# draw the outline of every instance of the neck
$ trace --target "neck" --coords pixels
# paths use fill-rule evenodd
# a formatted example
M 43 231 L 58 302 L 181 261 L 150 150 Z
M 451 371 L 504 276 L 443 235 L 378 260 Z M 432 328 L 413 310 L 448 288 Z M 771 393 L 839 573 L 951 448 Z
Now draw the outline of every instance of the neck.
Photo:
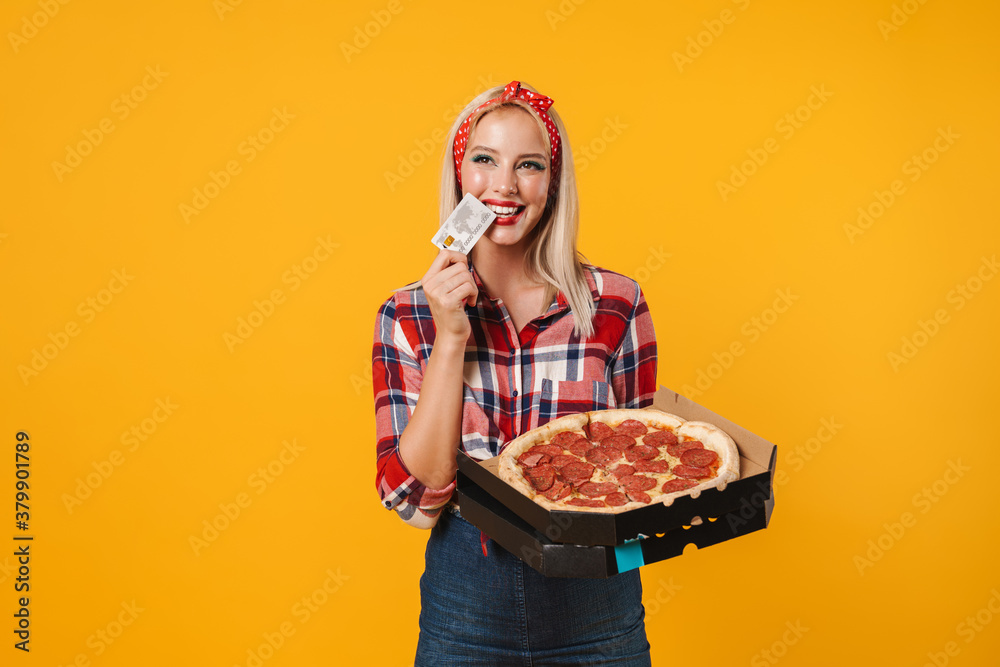
M 483 236 L 472 250 L 471 255 L 477 274 L 492 297 L 507 300 L 512 292 L 536 286 L 536 282 L 530 279 L 527 272 L 526 257 L 527 242 L 522 242 L 512 246 L 496 245 Z

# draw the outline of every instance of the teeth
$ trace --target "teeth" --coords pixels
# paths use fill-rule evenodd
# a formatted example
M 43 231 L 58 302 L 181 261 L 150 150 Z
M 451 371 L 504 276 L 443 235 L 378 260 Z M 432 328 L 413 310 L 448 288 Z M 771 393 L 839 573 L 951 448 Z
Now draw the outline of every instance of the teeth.
M 510 207 L 496 206 L 491 204 L 487 204 L 488 208 L 498 215 L 511 215 L 515 213 L 520 207 Z

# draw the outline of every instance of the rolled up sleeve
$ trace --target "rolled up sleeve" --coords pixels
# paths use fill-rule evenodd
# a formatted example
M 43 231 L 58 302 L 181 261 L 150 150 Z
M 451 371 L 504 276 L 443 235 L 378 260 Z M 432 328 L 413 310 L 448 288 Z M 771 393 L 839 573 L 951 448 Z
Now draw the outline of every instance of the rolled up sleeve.
M 421 528 L 429 528 L 434 525 L 443 506 L 451 499 L 455 486 L 453 482 L 443 489 L 428 489 L 409 472 L 399 452 L 399 441 L 417 402 L 422 381 L 422 369 L 397 317 L 397 302 L 391 297 L 379 310 L 376 320 L 372 360 L 373 384 L 376 418 L 376 487 L 384 507 L 394 510 L 408 524 Z
M 657 348 L 652 319 L 644 296 L 637 283 L 634 305 L 624 330 L 622 339 L 617 349 L 611 375 L 613 389 L 618 407 L 628 409 L 649 407 L 652 403 L 656 389 L 657 363 Z

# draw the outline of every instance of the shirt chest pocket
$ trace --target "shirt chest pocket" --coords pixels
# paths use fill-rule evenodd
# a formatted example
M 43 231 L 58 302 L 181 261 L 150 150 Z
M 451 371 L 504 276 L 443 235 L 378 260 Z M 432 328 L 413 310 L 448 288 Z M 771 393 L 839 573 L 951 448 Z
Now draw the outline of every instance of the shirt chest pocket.
M 573 381 L 555 381 L 542 378 L 537 413 L 539 417 L 538 423 L 544 423 L 569 414 L 615 408 L 616 403 L 611 385 L 605 382 L 593 380 Z

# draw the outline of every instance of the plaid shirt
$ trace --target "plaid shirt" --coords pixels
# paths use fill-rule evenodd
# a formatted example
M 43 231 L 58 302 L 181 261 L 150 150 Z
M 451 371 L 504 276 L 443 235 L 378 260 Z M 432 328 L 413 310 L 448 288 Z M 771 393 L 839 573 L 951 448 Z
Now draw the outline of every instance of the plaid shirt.
M 594 337 L 583 340 L 573 333 L 574 317 L 562 292 L 555 297 L 546 312 L 517 331 L 501 301 L 489 297 L 473 268 L 473 275 L 481 294 L 476 307 L 466 307 L 473 330 L 465 350 L 462 450 L 481 461 L 498 455 L 504 444 L 527 431 L 567 414 L 609 408 L 638 408 L 650 405 L 656 386 L 657 357 L 654 330 L 645 299 L 636 281 L 596 267 L 584 266 L 595 305 Z M 455 482 L 442 489 L 428 489 L 409 473 L 398 452 L 399 439 L 417 402 L 424 373 L 435 338 L 433 318 L 422 288 L 398 291 L 381 306 L 377 315 L 373 352 L 373 377 L 377 433 L 377 462 L 376 485 L 384 507 L 395 510 L 406 523 L 429 528 L 452 495 Z

